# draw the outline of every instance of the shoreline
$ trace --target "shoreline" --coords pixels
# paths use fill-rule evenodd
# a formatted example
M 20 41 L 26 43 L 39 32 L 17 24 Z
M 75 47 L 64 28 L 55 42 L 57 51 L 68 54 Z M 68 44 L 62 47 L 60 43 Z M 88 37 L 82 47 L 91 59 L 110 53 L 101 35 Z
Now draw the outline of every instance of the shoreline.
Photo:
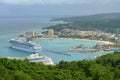
M 92 41 L 97 42 L 101 42 L 105 44 L 108 44 L 113 45 L 115 44 L 109 41 L 96 40 L 85 39 L 73 38 L 35 38 L 38 39 L 52 39 L 50 40 L 55 39 L 61 40 L 60 39 L 73 40 L 79 40 Z

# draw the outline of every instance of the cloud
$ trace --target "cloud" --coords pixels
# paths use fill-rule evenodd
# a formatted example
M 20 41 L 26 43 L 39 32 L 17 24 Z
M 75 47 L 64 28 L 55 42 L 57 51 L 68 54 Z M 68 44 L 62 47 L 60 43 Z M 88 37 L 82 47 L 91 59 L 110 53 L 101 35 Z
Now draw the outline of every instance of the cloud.
M 102 4 L 113 2 L 118 1 L 120 0 L 0 0 L 0 3 L 9 4 L 16 4 L 14 5 L 18 4 L 16 5 L 21 4 L 19 5 L 23 4 L 21 5 L 28 4 L 77 4 L 90 3 L 97 3 L 95 2 L 100 3 L 104 3 Z

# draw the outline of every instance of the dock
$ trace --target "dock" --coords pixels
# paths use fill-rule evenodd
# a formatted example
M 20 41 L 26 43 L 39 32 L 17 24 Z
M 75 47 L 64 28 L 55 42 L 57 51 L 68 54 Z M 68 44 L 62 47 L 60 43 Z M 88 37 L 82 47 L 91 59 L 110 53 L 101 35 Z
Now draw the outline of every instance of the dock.
M 64 52 L 72 52 L 70 51 L 60 51 L 60 52 L 49 50 L 43 50 L 45 51 L 57 54 L 70 56 L 72 55 Z

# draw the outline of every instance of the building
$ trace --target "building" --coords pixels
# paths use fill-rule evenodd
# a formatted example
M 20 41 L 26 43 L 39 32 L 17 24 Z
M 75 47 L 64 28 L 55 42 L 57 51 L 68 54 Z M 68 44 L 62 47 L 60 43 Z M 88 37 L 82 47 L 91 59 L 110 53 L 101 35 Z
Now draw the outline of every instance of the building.
M 53 29 L 49 29 L 48 32 L 48 37 L 50 38 L 54 38 L 54 30 Z
M 118 36 L 118 46 L 120 46 L 120 33 Z
M 32 31 L 34 32 L 26 32 L 26 35 L 30 37 L 36 37 L 36 32 Z

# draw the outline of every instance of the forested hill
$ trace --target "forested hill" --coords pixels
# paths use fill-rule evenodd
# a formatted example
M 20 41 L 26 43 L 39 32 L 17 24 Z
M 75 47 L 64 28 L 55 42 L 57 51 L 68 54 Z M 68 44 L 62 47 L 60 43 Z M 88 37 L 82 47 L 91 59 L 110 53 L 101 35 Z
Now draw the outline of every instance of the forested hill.
M 56 18 L 52 20 L 60 21 L 71 22 L 67 24 L 60 24 L 52 26 L 48 27 L 50 28 L 53 28 L 57 30 L 59 30 L 65 28 L 69 28 L 83 30 L 94 30 L 92 31 L 97 30 L 99 30 L 105 32 L 113 32 L 115 33 L 119 28 L 120 30 L 120 13 L 105 13 L 101 14 L 98 14 L 86 16 L 75 17 L 61 18 Z
M 97 14 L 85 16 L 69 17 L 63 18 L 55 18 L 55 20 L 61 20 L 67 22 L 73 22 L 86 21 L 90 21 L 103 20 L 107 20 L 111 19 L 116 20 L 120 20 L 120 13 L 100 13 L 102 14 Z
M 95 60 L 90 60 L 76 61 L 68 62 L 62 61 L 58 64 L 53 66 L 45 65 L 41 63 L 33 63 L 28 62 L 28 60 L 21 61 L 21 60 L 10 59 L 4 58 L 0 58 L 0 80 L 120 80 L 120 52 L 115 52 L 112 54 L 108 54 L 98 58 Z

